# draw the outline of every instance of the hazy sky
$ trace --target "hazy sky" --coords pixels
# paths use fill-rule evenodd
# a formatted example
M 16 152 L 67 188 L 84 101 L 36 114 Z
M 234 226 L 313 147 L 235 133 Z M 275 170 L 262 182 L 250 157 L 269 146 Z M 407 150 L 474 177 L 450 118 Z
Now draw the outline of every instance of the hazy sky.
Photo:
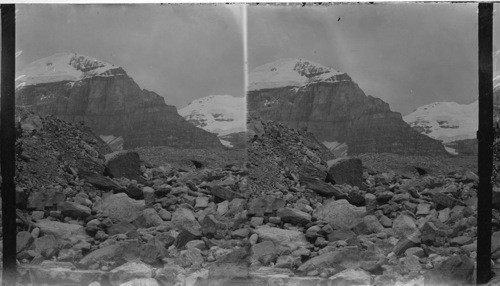
M 311 7 L 283 6 L 277 7 L 253 6 L 248 9 L 248 26 L 249 64 L 250 70 L 262 64 L 282 58 L 304 58 L 348 73 L 366 93 L 380 98 L 389 103 L 392 110 L 400 112 L 405 115 L 422 105 L 438 101 L 455 101 L 466 105 L 477 99 L 478 70 L 477 61 L 477 4 L 413 4 L 401 3 L 372 5 L 366 4 L 342 4 L 326 7 Z
M 155 5 L 17 5 L 17 50 L 22 50 L 22 55 L 17 58 L 17 68 L 21 69 L 30 62 L 60 52 L 76 52 L 121 66 L 141 87 L 155 92 L 165 97 L 167 103 L 182 108 L 194 99 L 216 94 L 229 94 L 235 96 L 244 96 L 243 37 L 242 6 L 208 5 Z

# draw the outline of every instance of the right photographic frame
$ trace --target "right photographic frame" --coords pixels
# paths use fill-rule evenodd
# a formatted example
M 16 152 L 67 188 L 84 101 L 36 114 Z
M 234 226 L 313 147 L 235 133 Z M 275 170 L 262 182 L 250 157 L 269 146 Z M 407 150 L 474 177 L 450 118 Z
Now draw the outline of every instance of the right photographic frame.
M 276 197 L 284 198 L 286 207 L 264 220 L 271 227 L 302 232 L 308 244 L 273 241 L 276 247 L 273 259 L 259 263 L 293 270 L 304 276 L 326 278 L 334 285 L 461 285 L 497 283 L 500 263 L 499 168 L 499 148 L 495 143 L 491 149 L 492 135 L 498 136 L 498 99 L 493 102 L 494 112 L 489 114 L 489 128 L 478 141 L 481 107 L 487 106 L 485 98 L 499 98 L 500 88 L 493 90 L 491 82 L 500 83 L 497 61 L 500 37 L 486 36 L 487 30 L 499 33 L 498 21 L 493 21 L 493 5 L 485 5 L 482 12 L 477 3 L 401 4 L 275 5 L 251 5 L 247 6 L 248 82 L 247 86 L 249 185 L 255 206 L 259 200 L 274 201 Z M 479 160 L 481 144 L 489 144 L 488 160 Z M 489 52 L 489 62 L 480 61 L 481 52 Z M 486 6 L 491 8 L 489 19 L 485 13 Z M 279 251 L 288 247 L 290 253 Z

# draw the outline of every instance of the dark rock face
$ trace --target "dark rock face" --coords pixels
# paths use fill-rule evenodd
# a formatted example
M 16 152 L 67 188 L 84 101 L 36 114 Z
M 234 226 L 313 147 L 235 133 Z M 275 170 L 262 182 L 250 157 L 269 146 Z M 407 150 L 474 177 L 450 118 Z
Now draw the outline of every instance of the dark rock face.
M 347 74 L 343 74 L 334 82 L 319 82 L 306 85 L 299 88 L 293 87 L 288 87 L 254 90 L 248 93 L 248 108 L 251 113 L 266 119 L 282 122 L 292 128 L 299 129 L 306 129 L 311 132 L 322 142 L 347 142 L 349 154 L 370 153 L 386 153 L 430 155 L 447 154 L 440 142 L 423 135 L 414 130 L 403 121 L 401 114 L 390 110 L 389 105 L 380 99 L 370 96 L 366 96 L 359 87 Z
M 122 69 L 114 69 L 114 75 L 105 77 L 89 77 L 75 82 L 65 81 L 24 86 L 16 91 L 16 104 L 29 107 L 37 113 L 54 115 L 69 122 L 83 122 L 99 135 L 123 136 L 125 149 L 141 146 L 167 146 L 183 148 L 199 147 L 217 147 L 221 146 L 217 136 L 194 126 L 181 117 L 174 106 L 166 105 L 163 98 L 156 93 L 141 89 Z

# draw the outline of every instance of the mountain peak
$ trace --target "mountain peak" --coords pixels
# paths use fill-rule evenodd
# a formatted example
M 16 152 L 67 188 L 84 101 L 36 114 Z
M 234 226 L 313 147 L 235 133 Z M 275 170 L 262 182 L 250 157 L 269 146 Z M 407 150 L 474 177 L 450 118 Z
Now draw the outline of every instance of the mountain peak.
M 335 77 L 343 73 L 332 68 L 304 59 L 285 58 L 256 67 L 249 75 L 249 90 L 255 90 L 286 87 L 298 87 L 317 82 L 335 82 L 340 81 Z
M 74 53 L 56 53 L 56 54 L 34 61 L 16 74 L 16 81 L 17 87 L 28 85 L 34 85 L 42 83 L 46 83 L 62 81 L 77 81 L 94 76 L 112 76 L 126 73 L 119 67 L 114 65 L 85 55 Z

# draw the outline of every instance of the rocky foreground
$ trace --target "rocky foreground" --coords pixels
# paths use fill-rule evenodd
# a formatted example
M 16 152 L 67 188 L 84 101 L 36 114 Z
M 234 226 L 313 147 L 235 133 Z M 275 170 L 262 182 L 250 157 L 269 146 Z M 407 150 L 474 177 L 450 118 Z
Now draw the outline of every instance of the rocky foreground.
M 223 165 L 209 164 L 199 157 L 188 165 L 171 164 L 155 165 L 142 161 L 137 152 L 122 152 L 103 155 L 102 142 L 83 129 L 51 117 L 41 118 L 28 112 L 19 117 L 18 164 L 18 239 L 19 283 L 23 285 L 381 285 L 473 285 L 476 252 L 477 174 L 467 170 L 430 175 L 416 167 L 414 173 L 367 169 L 359 158 L 334 159 L 310 134 L 289 129 L 283 125 L 253 119 L 249 124 L 248 162 L 237 161 Z M 500 200 L 496 191 L 494 205 L 493 263 L 498 270 L 500 263 Z M 491 286 L 500 282 L 496 277 Z

